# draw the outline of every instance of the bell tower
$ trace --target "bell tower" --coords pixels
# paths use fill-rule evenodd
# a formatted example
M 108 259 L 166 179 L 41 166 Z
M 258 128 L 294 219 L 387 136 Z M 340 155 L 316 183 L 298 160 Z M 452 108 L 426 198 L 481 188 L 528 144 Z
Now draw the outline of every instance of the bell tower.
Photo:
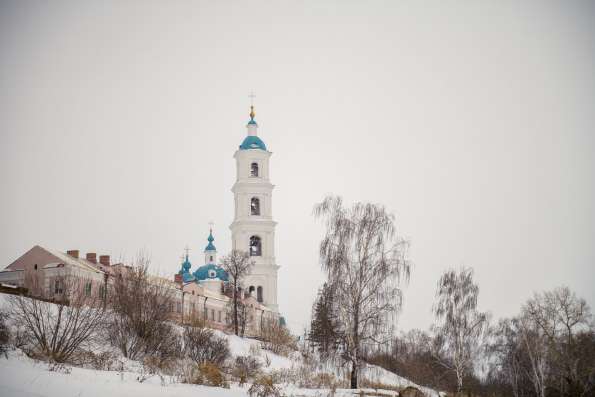
M 275 241 L 275 229 L 276 223 L 272 217 L 272 192 L 274 187 L 269 180 L 269 160 L 272 153 L 268 151 L 265 144 L 258 136 L 258 125 L 255 120 L 254 107 L 251 105 L 250 120 L 247 125 L 247 135 L 234 155 L 236 162 L 236 180 L 232 188 L 235 200 L 235 211 L 234 220 L 230 226 L 232 234 L 232 248 L 249 252 L 254 263 L 251 274 L 247 278 L 244 286 L 257 300 L 278 313 L 277 294 L 277 273 L 279 266 L 276 265 L 274 245 Z

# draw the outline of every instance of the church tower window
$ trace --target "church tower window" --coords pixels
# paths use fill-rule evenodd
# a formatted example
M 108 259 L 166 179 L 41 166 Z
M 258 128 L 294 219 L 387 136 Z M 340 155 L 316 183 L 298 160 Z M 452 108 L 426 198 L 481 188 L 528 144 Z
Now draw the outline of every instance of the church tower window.
M 260 202 L 259 198 L 253 197 L 251 200 L 251 215 L 260 215 Z
M 262 286 L 258 286 L 257 291 L 257 301 L 261 303 L 263 302 L 263 288 Z
M 252 164 L 251 162 L 250 175 L 252 177 L 258 177 L 259 175 L 259 168 L 258 163 L 254 162 Z
M 261 256 L 262 254 L 262 249 L 261 238 L 257 236 L 251 236 L 250 239 L 250 256 Z

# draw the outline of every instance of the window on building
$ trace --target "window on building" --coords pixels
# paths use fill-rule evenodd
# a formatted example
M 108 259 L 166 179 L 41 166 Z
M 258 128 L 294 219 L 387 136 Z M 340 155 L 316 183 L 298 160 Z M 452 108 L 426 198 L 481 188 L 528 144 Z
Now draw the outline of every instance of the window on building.
M 258 177 L 259 175 L 259 168 L 258 163 L 254 162 L 252 164 L 251 162 L 250 175 L 252 177 Z
M 208 310 L 205 306 L 204 309 L 204 316 L 203 316 L 205 320 L 208 320 Z
M 211 320 L 214 321 L 215 321 L 215 310 L 213 309 L 211 309 Z
M 63 292 L 63 284 L 62 280 L 58 279 L 56 279 L 54 283 L 54 293 L 57 294 L 62 294 Z
M 254 286 L 250 286 L 248 292 L 249 290 L 249 294 L 252 295 L 252 294 L 255 290 L 255 287 Z
M 261 238 L 257 236 L 252 236 L 251 235 L 249 245 L 250 243 L 250 256 L 261 256 L 262 254 L 262 249 Z
M 195 303 L 193 303 L 195 302 L 191 303 L 191 310 L 193 314 L 195 311 Z
M 86 296 L 88 297 L 91 296 L 92 287 L 92 283 L 90 281 L 85 283 L 85 287 L 84 291 Z
M 210 258 L 210 262 L 213 262 L 213 257 L 211 254 Z
M 260 285 L 257 289 L 257 301 L 261 303 L 263 302 L 263 287 L 261 286 Z
M 176 307 L 176 311 L 179 313 L 181 313 L 182 309 L 181 311 L 181 303 L 179 302 L 177 302 Z
M 38 266 L 36 263 L 34 266 L 34 270 L 38 270 Z
M 251 199 L 251 215 L 260 215 L 260 202 L 259 198 L 254 197 L 252 198 Z
M 222 312 L 220 311 L 218 311 L 218 322 L 221 323 L 222 321 Z
M 99 296 L 100 298 L 104 298 L 106 293 L 105 288 L 105 286 L 104 285 L 100 285 L 99 288 Z

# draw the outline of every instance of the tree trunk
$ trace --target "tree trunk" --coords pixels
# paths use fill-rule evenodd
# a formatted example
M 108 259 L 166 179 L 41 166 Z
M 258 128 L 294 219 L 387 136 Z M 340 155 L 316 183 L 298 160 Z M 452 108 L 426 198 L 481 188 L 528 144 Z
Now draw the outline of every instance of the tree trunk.
M 237 291 L 237 287 L 234 286 L 234 292 L 233 296 L 234 300 L 233 304 L 234 314 L 234 327 L 235 335 L 237 336 L 239 335 L 238 322 L 238 304 Z
M 354 361 L 352 361 L 351 381 L 351 389 L 357 389 L 358 385 L 358 378 L 357 363 Z

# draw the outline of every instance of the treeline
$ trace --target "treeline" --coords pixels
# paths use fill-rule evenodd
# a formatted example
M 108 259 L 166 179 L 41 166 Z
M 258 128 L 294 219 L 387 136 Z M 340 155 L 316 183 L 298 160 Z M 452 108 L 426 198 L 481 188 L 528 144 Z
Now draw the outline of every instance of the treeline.
M 536 294 L 521 306 L 518 314 L 512 318 L 493 321 L 489 313 L 478 311 L 477 304 L 480 288 L 474 280 L 472 269 L 447 270 L 438 280 L 433 311 L 435 322 L 428 331 L 415 329 L 396 335 L 394 320 L 402 305 L 400 284 L 408 279 L 410 266 L 406 256 L 407 243 L 395 236 L 394 217 L 380 205 L 356 203 L 350 208 L 345 208 L 340 197 L 329 197 L 315 207 L 315 214 L 325 220 L 326 231 L 320 246 L 321 263 L 328 280 L 320 289 L 312 310 L 312 318 L 307 338 L 322 360 L 338 360 L 341 365 L 352 365 L 352 388 L 357 387 L 357 373 L 365 362 L 379 365 L 417 383 L 437 390 L 464 393 L 480 396 L 551 397 L 595 396 L 595 328 L 589 305 L 566 287 Z
M 477 312 L 473 305 L 463 309 L 466 294 L 461 293 L 465 284 L 456 282 L 447 294 L 447 301 L 458 307 L 447 315 L 441 314 L 440 304 L 435 304 L 436 323 L 428 330 L 413 329 L 394 336 L 390 342 L 383 345 L 376 345 L 364 350 L 364 360 L 396 373 L 418 384 L 438 390 L 467 392 L 476 396 L 561 397 L 595 396 L 595 329 L 590 309 L 584 299 L 578 297 L 566 287 L 536 294 L 521 307 L 518 315 L 491 323 L 488 314 Z M 332 292 L 326 283 L 320 290 L 314 305 L 309 339 L 323 358 L 341 354 L 344 343 Z M 472 280 L 470 269 L 463 269 L 456 273 L 459 279 Z M 478 293 L 477 284 L 467 286 Z

